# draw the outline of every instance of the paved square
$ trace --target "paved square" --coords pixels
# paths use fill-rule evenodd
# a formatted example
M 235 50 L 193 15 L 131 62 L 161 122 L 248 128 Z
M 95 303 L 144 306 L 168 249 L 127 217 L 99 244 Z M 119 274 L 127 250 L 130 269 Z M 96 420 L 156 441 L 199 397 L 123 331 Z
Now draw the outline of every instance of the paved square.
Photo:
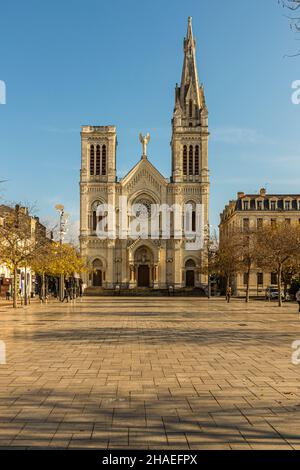
M 300 367 L 291 363 L 292 342 L 300 338 L 300 319 L 295 304 L 287 304 L 280 310 L 275 303 L 255 302 L 248 305 L 236 299 L 229 306 L 221 299 L 211 300 L 192 298 L 104 298 L 85 298 L 82 303 L 37 305 L 15 310 L 0 305 L 0 340 L 5 341 L 7 350 L 7 365 L 0 365 L 0 447 L 106 448 L 197 449 L 300 449 Z

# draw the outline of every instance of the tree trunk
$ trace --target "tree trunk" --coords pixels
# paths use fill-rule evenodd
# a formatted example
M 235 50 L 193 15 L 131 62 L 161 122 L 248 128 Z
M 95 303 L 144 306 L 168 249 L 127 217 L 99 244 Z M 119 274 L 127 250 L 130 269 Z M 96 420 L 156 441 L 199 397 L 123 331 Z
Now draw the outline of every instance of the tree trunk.
M 226 294 L 225 298 L 227 302 L 228 300 L 228 292 L 230 285 L 230 275 L 227 275 L 226 278 Z
M 42 273 L 42 279 L 41 294 L 42 302 L 46 301 L 45 300 L 45 275 L 46 274 Z
M 281 287 L 282 273 L 282 268 L 281 263 L 278 268 L 278 303 L 279 307 L 282 307 L 282 291 Z
M 17 272 L 17 268 L 15 265 L 13 271 L 14 278 L 13 285 L 13 308 L 17 308 L 17 299 L 18 293 Z
M 246 303 L 249 303 L 250 297 L 250 277 L 251 269 L 251 265 L 249 262 L 248 267 L 247 274 L 247 278 L 246 295 Z

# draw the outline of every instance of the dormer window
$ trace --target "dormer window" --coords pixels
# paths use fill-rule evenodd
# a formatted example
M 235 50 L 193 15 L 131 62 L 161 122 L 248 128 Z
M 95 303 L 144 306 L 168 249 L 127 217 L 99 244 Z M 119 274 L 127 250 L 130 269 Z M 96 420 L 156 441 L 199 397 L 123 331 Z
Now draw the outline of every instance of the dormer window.
M 249 201 L 243 201 L 243 210 L 248 211 L 249 209 Z
M 287 200 L 286 202 L 285 200 L 285 204 L 284 207 L 286 211 L 292 210 L 291 209 L 291 201 Z
M 257 203 L 257 210 L 262 210 L 263 208 L 263 201 L 262 200 L 258 200 Z
M 270 206 L 271 210 L 274 211 L 276 210 L 277 206 L 277 205 L 276 201 L 271 201 Z

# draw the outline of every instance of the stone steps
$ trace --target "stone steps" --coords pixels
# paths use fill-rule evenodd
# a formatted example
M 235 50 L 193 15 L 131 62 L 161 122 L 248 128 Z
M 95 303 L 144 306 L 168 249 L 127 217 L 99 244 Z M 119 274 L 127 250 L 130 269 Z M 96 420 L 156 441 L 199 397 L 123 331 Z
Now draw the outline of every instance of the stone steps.
M 135 289 L 121 289 L 119 292 L 114 289 L 106 289 L 98 287 L 87 287 L 84 292 L 84 296 L 99 296 L 97 297 L 106 296 L 130 296 L 134 297 L 138 296 L 143 297 L 158 297 L 169 296 L 169 295 L 178 297 L 179 296 L 205 297 L 205 293 L 203 289 L 197 288 L 189 288 L 181 289 L 177 290 L 170 294 L 168 289 L 137 288 Z

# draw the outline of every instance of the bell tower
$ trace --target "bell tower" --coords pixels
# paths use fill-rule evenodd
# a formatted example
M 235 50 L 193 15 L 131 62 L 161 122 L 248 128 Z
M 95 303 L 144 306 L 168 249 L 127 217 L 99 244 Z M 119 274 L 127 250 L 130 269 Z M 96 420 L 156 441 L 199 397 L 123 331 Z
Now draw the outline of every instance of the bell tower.
M 114 183 L 116 180 L 116 149 L 117 145 L 116 128 L 115 126 L 82 126 L 81 138 L 82 144 L 82 153 L 81 182 L 88 183 L 97 183 L 95 182 Z
M 188 23 L 187 35 L 184 41 L 184 58 L 181 82 L 180 86 L 176 83 L 175 94 L 175 104 L 172 122 L 172 180 L 174 183 L 189 182 L 194 182 L 209 183 L 208 160 L 208 111 L 205 101 L 204 87 L 199 85 L 198 75 L 196 61 L 196 42 L 193 36 L 192 25 L 192 18 L 189 16 Z

